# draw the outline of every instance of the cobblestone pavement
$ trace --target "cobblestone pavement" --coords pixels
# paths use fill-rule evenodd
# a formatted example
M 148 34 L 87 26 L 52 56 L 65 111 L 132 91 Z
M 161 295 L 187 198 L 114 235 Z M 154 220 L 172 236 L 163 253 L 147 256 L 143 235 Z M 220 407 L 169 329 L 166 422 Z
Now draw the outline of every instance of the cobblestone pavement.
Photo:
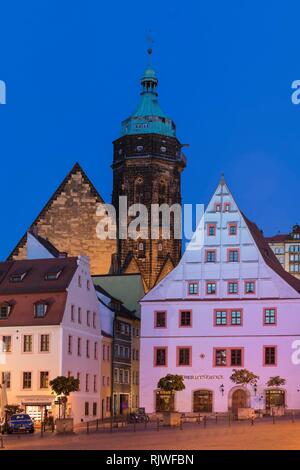
M 232 422 L 230 427 L 224 423 L 217 424 L 209 423 L 206 428 L 202 424 L 186 424 L 182 430 L 178 428 L 167 428 L 161 427 L 159 431 L 154 427 L 145 430 L 143 425 L 133 432 L 133 428 L 115 429 L 111 432 L 107 430 L 91 430 L 89 435 L 82 429 L 71 435 L 59 436 L 47 432 L 42 439 L 37 431 L 34 435 L 4 436 L 4 450 L 23 449 L 46 450 L 81 450 L 85 449 L 96 450 L 210 450 L 233 449 L 237 450 L 272 449 L 276 450 L 285 449 L 300 449 L 300 421 L 293 422 L 286 420 L 274 424 L 270 421 L 255 422 L 253 426 L 248 422 Z

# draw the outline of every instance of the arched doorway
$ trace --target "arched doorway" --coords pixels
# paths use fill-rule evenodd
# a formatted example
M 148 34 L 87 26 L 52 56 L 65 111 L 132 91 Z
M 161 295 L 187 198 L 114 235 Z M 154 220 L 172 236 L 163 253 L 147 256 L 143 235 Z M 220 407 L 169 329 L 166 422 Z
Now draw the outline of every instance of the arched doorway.
M 202 412 L 210 413 L 212 412 L 213 404 L 213 392 L 209 390 L 204 389 L 200 389 L 193 392 L 193 412 L 201 413 Z
M 231 410 L 234 415 L 238 415 L 238 409 L 241 408 L 246 408 L 248 400 L 247 399 L 247 394 L 245 390 L 240 388 L 235 390 L 234 390 L 232 394 L 232 401 Z

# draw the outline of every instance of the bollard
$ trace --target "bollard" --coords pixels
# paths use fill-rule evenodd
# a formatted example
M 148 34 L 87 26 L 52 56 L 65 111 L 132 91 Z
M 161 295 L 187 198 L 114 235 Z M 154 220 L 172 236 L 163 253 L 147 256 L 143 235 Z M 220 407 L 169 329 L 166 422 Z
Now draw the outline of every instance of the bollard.
M 199 425 L 201 421 L 201 415 L 199 411 L 198 422 Z
M 252 415 L 251 420 L 251 426 L 255 425 L 254 424 L 254 418 Z
M 206 428 L 207 422 L 207 417 L 205 414 L 204 417 L 203 422 L 204 428 Z
M 89 434 L 89 422 L 87 422 L 87 434 Z
M 274 425 L 275 423 L 275 416 L 274 409 L 272 409 L 272 419 Z
M 292 415 L 292 421 L 294 424 L 295 420 L 295 413 L 293 410 Z
M 0 449 L 4 449 L 5 448 L 4 445 L 4 440 L 2 434 L 0 437 Z
M 157 422 L 157 431 L 159 431 L 160 421 L 158 417 Z
M 99 421 L 97 418 L 96 423 L 96 429 L 98 432 L 99 426 Z
M 180 423 L 180 430 L 183 430 L 183 419 L 181 416 Z
M 218 416 L 216 412 L 215 419 L 216 425 L 218 421 Z

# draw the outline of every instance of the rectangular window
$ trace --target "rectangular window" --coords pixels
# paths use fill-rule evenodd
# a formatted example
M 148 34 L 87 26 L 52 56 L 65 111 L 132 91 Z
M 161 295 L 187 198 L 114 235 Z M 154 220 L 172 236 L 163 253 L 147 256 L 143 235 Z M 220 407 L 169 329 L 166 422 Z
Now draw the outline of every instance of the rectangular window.
M 78 323 L 81 324 L 81 309 L 82 308 L 78 307 Z
M 230 350 L 231 354 L 231 361 L 230 366 L 242 366 L 242 349 L 232 349 Z
M 87 372 L 85 378 L 86 379 L 85 382 L 85 391 L 88 392 L 89 392 L 89 375 Z
M 227 365 L 227 350 L 225 349 L 216 349 L 215 352 L 215 366 L 220 367 L 218 366 L 222 366 L 222 367 Z
M 93 390 L 96 394 L 97 390 L 97 375 L 94 375 L 93 380 Z
M 87 314 L 87 326 L 90 326 L 90 312 L 88 309 Z
M 215 236 L 216 234 L 216 224 L 208 224 L 207 228 L 207 232 L 208 236 Z
M 88 340 L 86 340 L 86 357 L 89 358 L 90 356 L 90 341 Z
M 221 204 L 220 203 L 216 203 L 215 206 L 215 211 L 217 212 L 221 212 Z
M 81 338 L 78 338 L 77 341 L 77 355 L 80 356 L 81 356 Z
M 81 289 L 82 285 L 82 279 L 80 275 L 78 277 L 78 287 L 80 287 Z
M 35 304 L 35 316 L 38 318 L 42 318 L 46 315 L 47 305 L 43 303 L 39 303 Z
M 93 402 L 93 416 L 97 416 L 97 403 L 95 402 Z
M 11 352 L 11 336 L 3 336 L 2 339 L 2 352 L 7 352 L 5 353 Z
M 227 311 L 225 310 L 219 310 L 215 311 L 215 325 L 218 326 L 226 326 L 227 324 Z
M 23 338 L 23 353 L 32 352 L 32 335 L 24 335 Z
M 119 371 L 119 381 L 122 385 L 124 382 L 124 371 L 125 370 L 121 369 Z
M 77 372 L 77 378 L 79 382 L 79 392 L 80 390 L 81 380 L 81 376 L 80 372 Z
M 74 322 L 75 320 L 75 306 L 73 305 L 71 305 L 71 321 Z
M 245 281 L 245 294 L 255 294 L 255 281 Z
M 106 411 L 109 412 L 110 412 L 110 397 L 106 397 Z
M 154 348 L 154 365 L 157 366 L 167 366 L 167 348 L 165 347 L 159 348 L 161 347 L 156 347 L 158 348 Z
M 207 263 L 215 263 L 216 261 L 216 250 L 206 250 L 206 259 L 205 259 Z
M 85 402 L 85 407 L 84 405 L 85 412 L 85 416 L 89 416 L 89 402 Z
M 276 308 L 265 308 L 264 311 L 264 325 L 276 325 L 276 321 L 277 313 Z
M 9 305 L 4 305 L 0 306 L 0 319 L 7 319 L 9 315 L 11 308 L 11 306 Z
M 165 311 L 156 311 L 155 314 L 155 328 L 166 328 L 167 324 L 167 312 Z
M 6 371 L 5 371 L 1 373 L 1 382 L 3 386 L 5 384 L 7 389 L 10 389 L 11 387 L 11 373 Z
M 264 365 L 268 366 L 271 365 L 276 365 L 277 361 L 276 346 L 264 346 Z
M 228 259 L 227 257 L 228 262 L 239 262 L 239 250 L 237 249 L 228 249 Z
M 98 356 L 98 349 L 97 342 L 95 342 L 94 345 L 94 359 L 97 360 Z
M 188 285 L 188 294 L 191 295 L 197 295 L 198 293 L 198 282 L 189 282 Z
M 184 311 L 180 311 L 179 314 L 179 326 L 182 327 L 191 327 L 192 325 L 192 313 L 190 310 L 186 310 Z
M 90 280 L 87 280 L 87 290 L 90 291 Z
M 119 382 L 119 370 L 120 369 L 116 368 L 114 370 L 114 382 L 117 383 Z
M 235 223 L 230 223 L 228 226 L 228 235 L 231 236 L 237 235 L 237 224 Z
M 228 284 L 228 294 L 237 294 L 238 292 L 238 282 L 236 281 L 229 281 Z
M 243 366 L 243 348 L 217 348 L 214 350 L 215 358 L 214 363 L 216 367 L 232 367 L 236 366 L 239 367 Z
M 43 389 L 47 389 L 49 385 L 49 372 L 47 371 L 44 371 L 40 372 L 40 388 Z
M 216 282 L 206 282 L 206 294 L 209 295 L 215 295 L 216 293 Z
M 32 373 L 30 372 L 23 372 L 23 389 L 31 389 L 32 381 Z
M 125 372 L 125 384 L 129 384 L 129 370 L 126 369 Z
M 242 314 L 241 310 L 231 310 L 230 313 L 230 324 L 234 326 L 236 325 L 240 326 L 242 323 Z
M 93 312 L 93 328 L 96 328 L 96 312 Z
M 49 346 L 50 344 L 50 338 L 49 334 L 42 334 L 40 337 L 40 352 L 49 352 L 50 348 Z
M 177 366 L 191 366 L 191 347 L 177 347 Z
M 72 337 L 70 334 L 68 337 L 68 353 L 71 354 L 72 354 Z
M 224 212 L 229 212 L 230 210 L 230 202 L 225 202 L 224 205 Z

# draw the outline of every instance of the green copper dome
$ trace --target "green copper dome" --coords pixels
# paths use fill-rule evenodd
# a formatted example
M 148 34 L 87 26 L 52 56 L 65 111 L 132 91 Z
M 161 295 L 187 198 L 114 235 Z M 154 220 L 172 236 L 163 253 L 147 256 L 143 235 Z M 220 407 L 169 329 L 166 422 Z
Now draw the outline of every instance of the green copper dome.
M 141 80 L 141 84 L 142 88 L 140 102 L 135 112 L 128 118 L 122 122 L 121 133 L 122 136 L 126 135 L 145 134 L 154 133 L 172 137 L 176 137 L 176 128 L 174 123 L 162 110 L 158 101 L 157 87 L 158 83 L 155 72 L 150 63 L 149 64 Z M 150 49 L 148 52 L 150 57 L 152 52 Z

